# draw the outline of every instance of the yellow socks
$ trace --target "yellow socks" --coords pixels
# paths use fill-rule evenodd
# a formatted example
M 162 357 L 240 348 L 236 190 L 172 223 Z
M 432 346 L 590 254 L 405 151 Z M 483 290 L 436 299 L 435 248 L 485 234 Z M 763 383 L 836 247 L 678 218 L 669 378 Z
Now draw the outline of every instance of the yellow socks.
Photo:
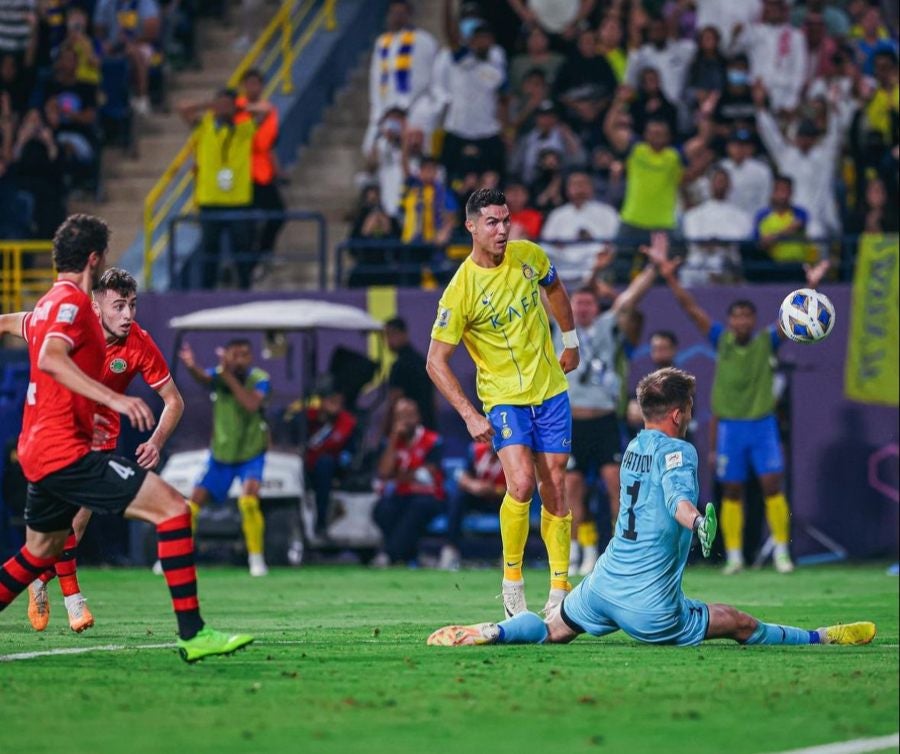
M 742 560 L 744 517 L 744 509 L 742 503 L 738 500 L 724 498 L 722 502 L 720 516 L 722 533 L 725 547 L 728 558 Z
M 550 581 L 551 589 L 570 589 L 568 578 L 572 516 L 571 511 L 565 516 L 558 516 L 550 513 L 542 506 L 541 515 L 541 534 L 547 550 L 550 570 Z
M 512 581 L 518 581 L 522 579 L 522 570 L 525 546 L 529 531 L 529 511 L 531 500 L 521 502 L 514 499 L 507 492 L 504 496 L 500 509 L 499 515 L 504 564 L 504 579 Z M 567 540 L 566 545 L 567 554 L 569 545 Z
M 196 533 L 197 525 L 197 521 L 201 508 L 202 507 L 192 500 L 186 500 L 187 504 L 190 510 L 192 535 Z
M 596 524 L 592 521 L 588 522 L 584 522 L 578 525 L 576 535 L 578 544 L 584 547 L 597 546 L 599 539 L 599 535 Z
M 790 537 L 790 513 L 786 499 L 783 493 L 779 492 L 777 494 L 765 497 L 765 510 L 767 522 L 774 541 L 777 545 L 788 545 Z
M 263 555 L 264 528 L 265 524 L 258 497 L 252 496 L 241 496 L 238 501 L 238 505 L 242 519 L 242 527 L 245 539 L 248 555 Z

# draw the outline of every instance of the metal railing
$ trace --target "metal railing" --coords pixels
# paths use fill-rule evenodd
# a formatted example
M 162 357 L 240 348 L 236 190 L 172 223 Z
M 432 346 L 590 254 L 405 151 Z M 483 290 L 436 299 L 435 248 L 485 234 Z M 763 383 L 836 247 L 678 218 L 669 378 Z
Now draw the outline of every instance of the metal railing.
M 293 92 L 293 69 L 296 59 L 321 28 L 331 32 L 337 27 L 336 10 L 337 0 L 285 0 L 254 44 L 229 78 L 228 85 L 236 88 L 247 70 L 254 67 L 260 70 L 265 81 L 263 97 L 269 99 L 280 84 L 282 93 L 289 94 Z M 152 289 L 154 264 L 164 252 L 168 242 L 167 221 L 174 215 L 189 213 L 196 208 L 193 195 L 194 171 L 193 159 L 194 141 L 190 136 L 157 182 L 146 196 L 143 209 L 144 254 L 143 267 L 143 283 L 146 290 Z
M 398 239 L 349 239 L 337 245 L 334 269 L 334 288 L 361 287 L 368 285 L 394 285 L 404 287 L 434 287 L 447 281 L 471 249 L 471 240 L 461 237 L 444 246 L 422 243 L 405 244 Z M 766 256 L 754 240 L 741 242 L 722 241 L 716 245 L 735 243 L 740 252 L 740 264 L 732 272 L 741 281 L 750 282 L 803 281 L 804 275 L 801 262 L 776 262 Z M 598 250 L 607 245 L 615 248 L 615 259 L 599 276 L 608 282 L 624 283 L 645 264 L 639 243 L 612 239 L 546 240 L 542 238 L 539 242 L 545 249 L 570 245 L 596 244 Z M 828 280 L 851 281 L 859 235 L 846 235 L 812 239 L 793 239 L 818 248 L 823 257 L 833 260 Z M 684 258 L 690 242 L 676 235 L 671 242 L 673 255 Z
M 55 277 L 51 256 L 52 252 L 52 241 L 13 240 L 0 242 L 0 313 L 22 311 L 39 299 L 51 285 Z
M 191 278 L 194 271 L 201 270 L 206 265 L 219 265 L 220 255 L 208 255 L 202 245 L 191 255 L 179 255 L 176 241 L 178 226 L 191 224 L 202 228 L 203 223 L 260 223 L 276 220 L 286 224 L 290 222 L 310 222 L 316 225 L 316 250 L 310 253 L 294 250 L 261 256 L 256 253 L 231 249 L 231 257 L 234 262 L 253 264 L 274 259 L 283 262 L 317 263 L 318 267 L 317 275 L 319 288 L 324 291 L 327 286 L 327 270 L 328 254 L 327 223 L 325 217 L 320 212 L 301 211 L 225 210 L 186 214 L 171 218 L 168 223 L 167 244 L 167 265 L 171 289 L 196 287 L 189 285 L 180 285 L 179 281 Z

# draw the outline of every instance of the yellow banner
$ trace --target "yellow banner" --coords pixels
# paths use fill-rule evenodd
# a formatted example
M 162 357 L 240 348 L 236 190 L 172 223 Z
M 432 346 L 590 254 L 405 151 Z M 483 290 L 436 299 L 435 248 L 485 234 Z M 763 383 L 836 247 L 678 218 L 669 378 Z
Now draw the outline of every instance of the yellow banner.
M 860 237 L 852 291 L 852 312 L 845 377 L 845 391 L 848 398 L 855 401 L 896 406 L 900 403 L 900 372 L 897 367 L 900 353 L 900 258 L 897 234 L 866 234 Z

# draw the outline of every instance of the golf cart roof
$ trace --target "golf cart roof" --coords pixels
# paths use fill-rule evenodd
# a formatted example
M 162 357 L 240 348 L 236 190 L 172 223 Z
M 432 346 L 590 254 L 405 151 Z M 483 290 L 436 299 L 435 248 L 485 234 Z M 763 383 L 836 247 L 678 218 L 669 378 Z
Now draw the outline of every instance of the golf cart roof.
M 317 300 L 292 299 L 290 300 L 264 301 L 198 310 L 192 313 L 170 319 L 169 326 L 177 330 L 241 330 L 248 331 L 263 330 L 296 331 L 324 329 L 352 330 L 362 332 L 380 331 L 384 325 L 363 310 L 356 307 Z

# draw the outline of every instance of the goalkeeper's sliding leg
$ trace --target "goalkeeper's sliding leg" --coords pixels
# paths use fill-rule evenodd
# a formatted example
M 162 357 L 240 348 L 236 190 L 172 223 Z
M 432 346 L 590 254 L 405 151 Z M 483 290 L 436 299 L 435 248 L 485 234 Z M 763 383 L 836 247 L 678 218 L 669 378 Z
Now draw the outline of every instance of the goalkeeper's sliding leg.
M 694 611 L 691 616 L 679 621 L 681 625 L 672 633 L 664 636 L 643 631 L 636 625 L 616 625 L 609 616 L 593 615 L 589 621 L 581 617 L 577 604 L 570 606 L 568 598 L 545 619 L 532 612 L 523 612 L 499 623 L 482 623 L 465 626 L 454 625 L 441 628 L 429 636 L 427 643 L 434 646 L 456 646 L 490 644 L 523 644 L 568 643 L 582 633 L 602 636 L 621 629 L 633 638 L 644 643 L 669 644 L 692 646 L 709 639 L 728 638 L 744 645 L 801 645 L 816 644 L 861 645 L 870 643 L 876 635 L 876 626 L 870 622 L 859 622 L 829 626 L 811 630 L 761 621 L 728 605 L 718 604 L 705 605 L 685 599 L 688 612 Z

